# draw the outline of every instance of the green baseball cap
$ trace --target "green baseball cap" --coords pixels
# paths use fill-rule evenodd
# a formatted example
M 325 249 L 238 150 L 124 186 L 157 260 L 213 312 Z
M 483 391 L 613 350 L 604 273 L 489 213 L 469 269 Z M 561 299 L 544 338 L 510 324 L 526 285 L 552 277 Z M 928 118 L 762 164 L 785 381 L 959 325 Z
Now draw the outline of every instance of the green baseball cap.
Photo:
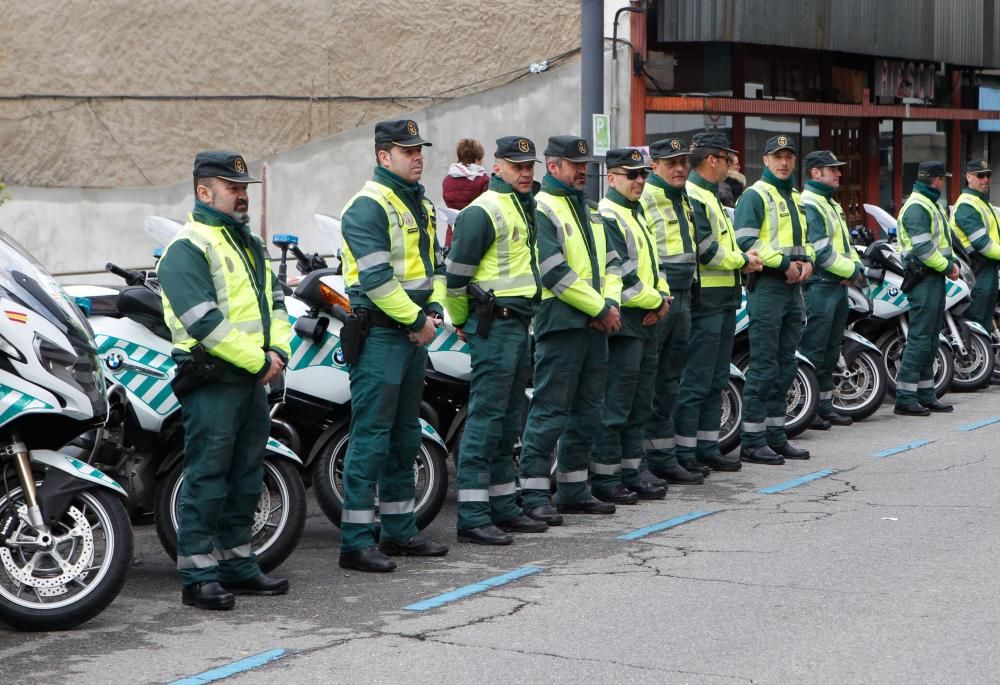
M 536 152 L 534 143 L 530 139 L 519 136 L 506 136 L 496 140 L 497 149 L 494 156 L 514 163 L 533 162 L 540 162 L 535 156 Z
M 407 119 L 400 119 L 380 122 L 375 125 L 375 144 L 390 143 L 402 147 L 431 146 L 432 144 L 420 136 L 418 127 L 415 121 Z
M 246 162 L 242 156 L 236 153 L 225 151 L 203 151 L 197 153 L 194 164 L 193 173 L 194 178 L 215 177 L 238 183 L 260 183 L 260 180 L 248 175 Z
M 569 135 L 552 136 L 548 140 L 548 144 L 543 155 L 550 157 L 560 157 L 572 162 L 594 162 L 598 160 L 590 155 L 589 145 L 585 139 L 577 136 Z
M 640 150 L 633 148 L 621 148 L 609 150 L 605 159 L 605 164 L 607 169 L 622 168 L 631 170 L 649 168 L 649 166 Z

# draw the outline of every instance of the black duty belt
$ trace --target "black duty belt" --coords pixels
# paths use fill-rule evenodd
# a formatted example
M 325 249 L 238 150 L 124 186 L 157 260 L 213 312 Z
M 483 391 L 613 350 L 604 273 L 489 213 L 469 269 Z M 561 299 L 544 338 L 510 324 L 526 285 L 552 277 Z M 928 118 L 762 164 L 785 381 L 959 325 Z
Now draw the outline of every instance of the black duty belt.
M 496 305 L 494 308 L 494 318 L 497 319 L 508 320 L 513 319 L 518 321 L 527 327 L 530 322 L 530 318 L 518 312 L 512 308 L 505 306 Z
M 366 314 L 369 324 L 373 326 L 395 329 L 403 329 L 407 327 L 386 314 L 382 311 L 378 309 L 362 308 Z

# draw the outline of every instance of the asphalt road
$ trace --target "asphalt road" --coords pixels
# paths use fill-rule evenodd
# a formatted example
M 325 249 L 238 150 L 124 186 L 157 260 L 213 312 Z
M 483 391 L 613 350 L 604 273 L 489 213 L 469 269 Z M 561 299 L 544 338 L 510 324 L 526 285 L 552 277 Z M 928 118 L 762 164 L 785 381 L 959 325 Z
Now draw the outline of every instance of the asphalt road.
M 543 535 L 521 535 L 510 548 L 484 548 L 454 543 L 454 494 L 428 532 L 453 545 L 445 559 L 402 560 L 398 571 L 382 577 L 344 571 L 337 566 L 339 534 L 312 503 L 303 542 L 279 572 L 291 579 L 292 593 L 279 598 L 239 598 L 235 611 L 210 614 L 180 605 L 178 580 L 150 525 L 137 527 L 136 563 L 124 592 L 107 611 L 83 627 L 62 633 L 19 634 L 0 629 L 0 672 L 5 683 L 166 683 L 211 671 L 233 683 L 439 683 L 443 682 L 818 683 L 997 682 L 1000 659 L 994 643 L 1000 612 L 997 445 L 1000 441 L 1000 388 L 969 395 L 948 395 L 957 412 L 925 418 L 894 417 L 889 404 L 861 425 L 805 434 L 796 443 L 811 450 L 814 458 L 777 467 L 748 465 L 739 473 L 712 475 L 705 486 L 673 487 L 665 500 L 622 508 L 611 517 L 575 516 Z M 525 566 L 542 569 L 513 581 L 424 612 L 404 607 Z M 618 540 L 617 536 L 695 512 L 710 514 L 633 540 Z M 835 472 L 770 495 L 759 490 L 827 469 Z M 872 455 L 923 440 L 934 442 L 883 457 Z

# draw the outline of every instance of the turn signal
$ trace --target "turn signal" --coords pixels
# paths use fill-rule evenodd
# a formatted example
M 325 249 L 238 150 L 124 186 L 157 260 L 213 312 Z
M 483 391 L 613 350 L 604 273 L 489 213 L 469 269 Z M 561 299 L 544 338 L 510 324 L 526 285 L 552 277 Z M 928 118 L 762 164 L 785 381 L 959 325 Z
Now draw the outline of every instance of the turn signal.
M 348 298 L 326 284 L 321 282 L 319 286 L 320 293 L 324 301 L 331 306 L 339 305 L 347 312 L 352 312 Z

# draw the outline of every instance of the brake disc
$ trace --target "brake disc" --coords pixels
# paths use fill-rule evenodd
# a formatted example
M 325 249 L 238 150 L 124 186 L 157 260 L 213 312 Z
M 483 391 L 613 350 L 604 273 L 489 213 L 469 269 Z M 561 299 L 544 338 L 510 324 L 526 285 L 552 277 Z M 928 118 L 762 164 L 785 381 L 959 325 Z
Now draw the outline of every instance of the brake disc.
M 16 547 L 0 547 L 0 563 L 11 578 L 21 584 L 36 589 L 41 596 L 56 596 L 67 591 L 66 585 L 75 579 L 84 575 L 84 570 L 92 563 L 94 556 L 94 545 L 93 532 L 89 523 L 81 511 L 74 506 L 70 506 L 65 515 L 74 521 L 74 527 L 62 536 L 54 536 L 60 539 L 51 550 L 36 550 L 22 563 L 15 559 L 12 550 L 17 551 Z M 72 546 L 68 558 L 76 557 L 76 561 L 72 563 L 59 552 L 59 548 L 68 543 Z M 31 542 L 30 538 L 24 537 L 24 530 L 30 527 L 23 523 L 14 541 Z M 27 521 L 27 507 L 23 504 L 17 508 L 22 522 Z M 45 567 L 37 562 L 47 558 L 49 562 Z
M 251 536 L 256 535 L 265 525 L 268 521 L 272 510 L 271 494 L 265 483 L 262 488 L 255 513 L 251 532 Z

